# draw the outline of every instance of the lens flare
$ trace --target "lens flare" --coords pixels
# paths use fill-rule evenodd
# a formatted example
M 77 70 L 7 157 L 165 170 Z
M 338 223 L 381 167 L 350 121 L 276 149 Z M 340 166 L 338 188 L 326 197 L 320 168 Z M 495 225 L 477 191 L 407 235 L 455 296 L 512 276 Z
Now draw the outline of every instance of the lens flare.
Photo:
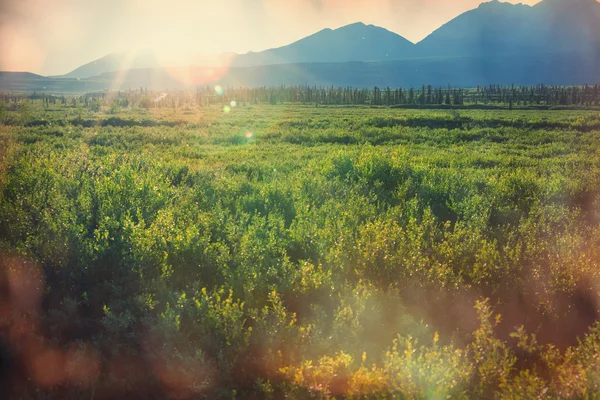
M 233 100 L 230 102 L 230 106 L 233 108 L 235 108 L 237 106 L 237 102 Z
M 225 105 L 223 109 L 224 113 L 227 113 L 231 112 L 231 107 L 227 106 L 226 107 Z
M 246 132 L 245 136 L 246 136 L 247 139 L 251 139 L 253 137 L 253 133 L 251 132 Z
M 224 91 L 222 87 L 220 85 L 216 85 L 214 89 L 218 96 L 219 94 L 219 96 L 223 95 Z

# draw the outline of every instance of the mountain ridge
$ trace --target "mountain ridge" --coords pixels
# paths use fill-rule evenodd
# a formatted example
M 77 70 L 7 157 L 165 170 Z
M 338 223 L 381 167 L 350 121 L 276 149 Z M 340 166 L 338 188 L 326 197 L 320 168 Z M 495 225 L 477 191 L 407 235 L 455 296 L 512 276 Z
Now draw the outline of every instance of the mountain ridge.
M 545 0 L 533 6 L 491 0 L 481 4 L 476 8 L 462 14 L 443 25 L 418 43 L 419 55 L 458 55 L 513 54 L 529 54 L 534 53 L 539 55 L 578 51 L 582 57 L 585 52 L 595 52 L 600 34 L 600 4 L 595 0 Z
M 326 28 L 286 45 L 260 51 L 234 55 L 228 58 L 230 67 L 243 67 L 290 63 L 319 62 L 376 61 L 390 59 L 438 56 L 475 56 L 493 54 L 513 54 L 535 52 L 536 54 L 555 53 L 566 50 L 571 52 L 575 49 L 580 53 L 588 51 L 596 52 L 596 43 L 600 43 L 600 3 L 596 0 L 544 0 L 532 6 L 492 0 L 480 4 L 445 23 L 421 41 L 414 43 L 385 28 L 357 22 L 334 29 Z M 103 73 L 126 69 L 167 67 L 160 64 L 155 54 L 146 50 L 140 54 L 122 53 L 113 53 L 81 66 L 59 78 L 89 78 Z M 577 23 L 577 19 L 583 19 L 585 23 Z
M 69 79 L 56 79 L 4 80 L 0 75 L 0 90 L 19 90 L 58 93 L 62 92 L 77 93 L 111 90 L 123 90 L 142 87 L 153 90 L 183 89 L 199 85 L 220 85 L 224 87 L 256 87 L 290 85 L 350 87 L 361 88 L 384 87 L 401 88 L 420 87 L 424 84 L 439 87 L 455 86 L 462 87 L 486 86 L 490 84 L 532 86 L 542 83 L 548 85 L 579 85 L 598 82 L 597 67 L 600 63 L 600 58 L 574 62 L 560 55 L 550 56 L 540 60 L 536 55 L 531 56 L 447 57 L 420 58 L 371 62 L 315 63 L 280 64 L 250 67 L 232 67 L 219 76 L 210 76 L 211 68 L 193 67 L 181 68 L 174 72 L 171 68 L 137 69 L 114 72 L 83 80 Z M 201 80 L 190 81 L 185 78 L 199 77 Z
M 116 81 L 109 87 L 116 87 L 129 81 L 133 86 L 157 81 L 178 86 L 181 82 L 200 84 L 222 80 L 252 85 L 261 83 L 295 84 L 307 82 L 307 77 L 302 71 L 310 71 L 315 82 L 336 82 L 377 85 L 383 82 L 402 83 L 381 74 L 408 74 L 407 82 L 440 82 L 481 84 L 481 76 L 491 81 L 482 83 L 510 83 L 505 71 L 511 70 L 519 82 L 536 83 L 543 77 L 549 82 L 566 83 L 580 78 L 582 84 L 600 78 L 600 3 L 595 0 L 544 0 L 533 6 L 492 0 L 485 2 L 447 22 L 416 44 L 387 29 L 358 22 L 334 29 L 326 28 L 287 45 L 262 51 L 236 55 L 224 53 L 212 58 L 199 57 L 197 63 L 171 68 L 159 64 L 156 54 L 146 50 L 138 53 L 114 53 L 80 67 L 59 78 L 90 79 L 98 84 L 105 84 L 108 72 Z M 355 71 L 354 80 L 339 80 L 330 72 L 334 66 L 339 69 L 338 75 L 342 76 L 346 67 Z M 264 76 L 267 70 L 277 74 L 279 78 L 271 80 Z M 436 64 L 440 69 L 436 74 L 430 64 Z M 380 65 L 345 64 L 349 62 L 378 64 Z M 364 79 L 357 73 L 360 69 L 369 79 Z M 527 71 L 515 70 L 513 65 L 519 65 Z M 287 81 L 283 71 L 287 71 L 291 76 Z M 467 79 L 469 74 L 480 78 Z M 453 71 L 449 76 L 444 68 Z M 170 79 L 167 75 L 175 76 L 175 80 Z M 520 59 L 528 60 L 525 64 Z
M 292 43 L 288 45 L 263 51 L 243 54 L 235 57 L 232 66 L 241 67 L 287 63 L 318 62 L 335 62 L 381 60 L 411 54 L 414 44 L 401 36 L 384 28 L 365 24 L 361 22 L 357 22 L 334 29 L 327 28 Z

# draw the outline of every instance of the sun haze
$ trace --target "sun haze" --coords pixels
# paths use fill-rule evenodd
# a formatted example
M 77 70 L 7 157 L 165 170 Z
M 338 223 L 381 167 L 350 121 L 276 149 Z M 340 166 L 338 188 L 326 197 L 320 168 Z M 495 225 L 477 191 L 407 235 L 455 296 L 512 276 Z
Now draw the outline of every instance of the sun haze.
M 3 0 L 0 4 L 0 70 L 27 71 L 45 75 L 63 74 L 85 63 L 120 50 L 138 48 L 152 48 L 164 57 L 163 62 L 177 64 L 188 54 L 215 54 L 223 52 L 243 53 L 281 46 L 325 28 L 334 28 L 358 21 L 383 27 L 399 34 L 412 41 L 417 42 L 446 22 L 463 12 L 478 6 L 480 0 L 233 0 L 227 2 L 215 0 L 106 0 L 102 1 L 56 0 L 51 2 L 40 0 Z M 518 2 L 533 5 L 540 0 L 523 0 Z

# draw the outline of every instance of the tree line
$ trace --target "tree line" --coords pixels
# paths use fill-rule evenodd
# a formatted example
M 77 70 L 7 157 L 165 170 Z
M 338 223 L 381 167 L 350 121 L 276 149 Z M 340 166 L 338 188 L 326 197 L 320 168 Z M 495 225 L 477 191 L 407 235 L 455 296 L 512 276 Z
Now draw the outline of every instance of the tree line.
M 97 111 L 103 106 L 114 109 L 122 107 L 161 108 L 179 108 L 193 106 L 263 104 L 277 104 L 350 105 L 438 107 L 477 106 L 525 107 L 564 106 L 578 106 L 587 107 L 600 105 L 600 85 L 568 86 L 548 86 L 541 84 L 534 86 L 508 86 L 496 85 L 480 86 L 476 88 L 438 87 L 423 84 L 421 88 L 367 88 L 300 86 L 282 86 L 253 88 L 243 87 L 219 87 L 205 86 L 182 90 L 153 91 L 143 88 L 114 92 L 100 92 L 68 97 L 36 92 L 28 95 L 4 93 L 0 93 L 0 102 L 8 105 L 16 110 L 19 101 L 25 99 L 42 102 L 45 107 L 59 103 L 65 106 L 84 107 Z

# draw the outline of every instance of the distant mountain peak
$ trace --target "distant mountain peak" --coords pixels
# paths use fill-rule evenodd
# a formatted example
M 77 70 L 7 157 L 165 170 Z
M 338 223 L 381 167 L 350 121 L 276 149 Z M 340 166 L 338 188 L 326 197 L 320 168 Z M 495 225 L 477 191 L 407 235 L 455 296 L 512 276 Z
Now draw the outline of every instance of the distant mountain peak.
M 362 22 L 354 22 L 356 23 L 349 24 L 338 28 L 333 31 L 336 32 L 340 32 L 338 33 L 357 31 L 362 31 L 374 29 L 385 29 L 383 28 L 377 27 L 373 25 L 367 25 Z
M 480 4 L 478 8 L 480 9 L 503 8 L 514 8 L 518 7 L 529 8 L 531 7 L 522 3 L 513 4 L 515 3 L 506 2 L 498 0 L 492 0 L 490 1 L 484 2 Z
M 362 22 L 359 21 L 354 23 L 348 24 L 340 28 L 337 29 L 339 29 L 353 27 L 366 27 L 367 25 Z
M 357 34 L 368 34 L 385 33 L 392 34 L 396 36 L 402 37 L 382 27 L 377 26 L 372 24 L 366 24 L 362 22 L 356 22 L 351 24 L 346 25 L 333 30 L 334 33 L 341 34 L 346 34 L 350 35 Z M 405 40 L 407 39 L 401 38 Z
M 361 22 L 356 22 L 333 30 L 325 29 L 285 46 L 256 53 L 248 53 L 237 57 L 234 62 L 234 66 L 249 66 L 297 63 L 333 62 L 368 61 L 377 61 L 412 57 L 415 44 L 395 33 L 383 28 Z

